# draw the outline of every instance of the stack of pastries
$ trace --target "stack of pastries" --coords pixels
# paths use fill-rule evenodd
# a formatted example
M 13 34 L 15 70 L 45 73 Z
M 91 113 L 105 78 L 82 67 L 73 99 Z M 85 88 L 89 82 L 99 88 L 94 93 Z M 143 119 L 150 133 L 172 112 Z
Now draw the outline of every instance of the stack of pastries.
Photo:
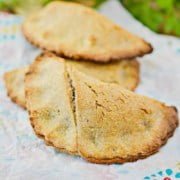
M 5 73 L 4 78 L 8 94 L 12 101 L 23 107 L 28 111 L 31 124 L 37 136 L 43 139 L 46 143 L 64 152 L 80 156 L 88 161 L 96 163 L 122 163 L 137 160 L 148 156 L 158 151 L 159 149 L 167 140 L 172 135 L 178 124 L 178 117 L 176 108 L 165 104 L 153 99 L 137 94 L 133 92 L 139 83 L 139 72 L 140 64 L 135 58 L 146 54 L 152 52 L 152 46 L 140 38 L 128 32 L 122 28 L 116 25 L 108 19 L 91 9 L 75 3 L 58 1 L 49 3 L 46 7 L 26 18 L 22 26 L 23 34 L 30 43 L 44 50 L 34 61 L 31 65 Z

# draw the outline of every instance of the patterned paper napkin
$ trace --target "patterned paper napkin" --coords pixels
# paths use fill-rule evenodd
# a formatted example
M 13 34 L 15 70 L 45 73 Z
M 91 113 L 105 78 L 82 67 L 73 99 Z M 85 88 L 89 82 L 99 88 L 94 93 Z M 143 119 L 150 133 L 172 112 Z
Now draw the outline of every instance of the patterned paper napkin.
M 57 152 L 51 147 L 46 146 L 43 141 L 35 136 L 28 120 L 27 113 L 9 100 L 7 96 L 2 77 L 3 73 L 11 69 L 24 66 L 31 63 L 35 56 L 41 51 L 28 44 L 21 34 L 20 25 L 22 21 L 21 17 L 1 13 L 0 16 L 0 179 L 5 180 L 37 180 L 41 179 L 45 180 L 80 179 L 84 180 L 88 179 L 109 180 L 113 179 L 126 180 L 139 180 L 143 179 L 150 180 L 169 180 L 180 179 L 180 132 L 178 128 L 173 137 L 169 139 L 168 143 L 156 154 L 148 158 L 132 163 L 128 163 L 121 165 L 99 165 L 89 163 L 80 158 Z M 180 111 L 180 40 L 174 37 L 158 35 L 152 32 L 131 17 L 127 11 L 115 0 L 110 0 L 101 7 L 100 11 L 114 21 L 130 31 L 144 38 L 153 44 L 154 50 L 152 54 L 139 59 L 141 66 L 141 82 L 137 90 L 138 93 L 153 97 L 169 104 L 177 106 Z

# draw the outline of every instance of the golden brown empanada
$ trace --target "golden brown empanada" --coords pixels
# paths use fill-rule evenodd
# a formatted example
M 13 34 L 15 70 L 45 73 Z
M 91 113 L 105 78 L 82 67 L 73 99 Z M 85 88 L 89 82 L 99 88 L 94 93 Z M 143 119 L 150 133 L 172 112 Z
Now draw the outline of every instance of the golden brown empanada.
M 140 38 L 128 32 L 122 28 L 118 26 L 102 15 L 98 13 L 92 9 L 76 3 L 56 1 L 50 3 L 40 11 L 29 16 L 25 21 L 22 28 L 24 34 L 28 41 L 37 46 L 43 49 L 57 53 L 58 55 L 68 57 L 68 58 L 89 60 L 102 62 L 106 62 L 112 60 L 117 60 L 121 59 L 130 58 L 143 55 L 151 52 L 152 48 L 149 44 Z
M 61 58 L 56 57 L 51 54 L 44 54 L 35 61 L 26 75 L 25 80 L 25 87 L 27 102 L 27 107 L 32 125 L 36 133 L 42 137 L 51 145 L 61 150 L 74 154 L 78 154 L 89 161 L 97 163 L 121 163 L 129 161 L 134 161 L 138 159 L 144 158 L 156 152 L 167 140 L 173 133 L 178 123 L 177 111 L 176 108 L 167 106 L 165 104 L 144 96 L 138 95 L 130 91 L 123 88 L 117 84 L 105 83 L 94 78 L 86 75 L 67 63 Z

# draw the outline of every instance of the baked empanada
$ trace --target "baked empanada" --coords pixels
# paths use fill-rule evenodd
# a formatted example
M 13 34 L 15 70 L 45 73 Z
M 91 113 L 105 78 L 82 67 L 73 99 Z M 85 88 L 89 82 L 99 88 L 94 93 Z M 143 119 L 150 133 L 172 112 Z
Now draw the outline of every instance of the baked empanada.
M 128 32 L 122 28 L 118 26 L 102 15 L 98 13 L 92 9 L 76 3 L 66 2 L 56 1 L 58 2 L 51 2 L 45 7 L 41 10 L 29 16 L 25 21 L 22 28 L 24 34 L 28 41 L 36 46 L 46 50 L 54 52 L 59 55 L 75 59 L 83 59 L 95 61 L 106 62 L 112 60 L 116 60 L 141 56 L 152 51 L 152 46 L 140 38 Z
M 103 64 L 91 62 L 79 62 L 68 60 L 66 60 L 65 63 L 78 69 L 86 74 L 87 74 L 105 82 L 114 83 L 121 85 L 121 86 L 130 90 L 134 90 L 138 84 L 139 80 L 139 65 L 138 61 L 134 60 L 123 60 L 116 62 L 109 63 Z M 23 107 L 24 108 L 26 108 L 24 90 L 24 78 L 26 73 L 28 69 L 28 67 L 24 68 L 22 68 L 10 71 L 6 73 L 5 72 L 4 78 L 7 90 L 7 93 L 10 98 L 19 105 Z
M 129 161 L 134 161 L 138 159 L 144 158 L 156 152 L 167 140 L 173 133 L 178 124 L 177 110 L 173 107 L 166 106 L 165 104 L 144 96 L 138 95 L 115 84 L 105 83 L 96 79 L 86 75 L 67 63 L 61 58 L 56 57 L 51 54 L 44 54 L 35 61 L 26 75 L 25 80 L 25 87 L 27 102 L 27 107 L 32 125 L 36 133 L 44 138 L 46 142 L 61 150 L 74 154 L 78 154 L 90 162 L 101 163 L 121 163 Z

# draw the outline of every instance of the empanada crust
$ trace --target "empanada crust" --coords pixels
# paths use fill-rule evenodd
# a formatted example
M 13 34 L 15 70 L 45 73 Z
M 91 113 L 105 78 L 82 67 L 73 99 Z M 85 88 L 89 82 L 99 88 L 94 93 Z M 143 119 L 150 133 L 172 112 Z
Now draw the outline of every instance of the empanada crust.
M 81 72 L 76 68 L 64 63 L 62 58 L 55 57 L 51 54 L 44 54 L 34 62 L 26 76 L 25 87 L 29 114 L 32 125 L 36 133 L 45 139 L 45 142 L 65 152 L 78 155 L 91 162 L 108 164 L 115 163 L 121 163 L 135 161 L 149 156 L 158 151 L 161 146 L 166 143 L 168 139 L 173 133 L 178 125 L 178 115 L 175 107 L 167 106 L 165 104 L 153 99 L 144 96 L 138 95 L 115 84 L 105 83 L 87 75 Z M 59 133 L 57 135 L 55 130 L 55 137 L 53 132 L 53 136 L 49 136 L 51 126 L 56 127 L 54 124 L 54 119 L 57 120 L 56 115 L 47 115 L 50 120 L 49 124 L 44 126 L 45 122 L 42 108 L 46 103 L 51 106 L 47 109 L 51 113 L 59 109 L 62 112 L 67 112 L 71 114 L 71 118 L 65 119 L 64 116 L 58 116 Z M 59 65 L 64 67 L 60 69 L 65 75 L 61 84 L 58 79 L 57 68 Z M 68 121 L 68 125 L 73 133 L 68 134 L 68 138 L 64 135 L 69 132 L 62 123 Z M 54 84 L 60 84 L 64 91 L 58 91 L 58 88 L 54 88 Z M 50 81 L 49 76 L 52 76 L 55 80 Z M 58 103 L 60 101 L 66 102 L 64 105 Z M 49 70 L 53 67 L 53 71 L 49 74 Z M 44 80 L 44 86 L 39 82 Z M 66 140 L 71 143 L 66 145 Z M 45 98 L 48 93 L 48 100 Z M 44 74 L 48 72 L 48 77 Z M 48 86 L 52 84 L 52 89 Z M 34 94 L 32 89 L 36 89 Z M 41 92 L 45 89 L 45 94 Z M 53 105 L 57 103 L 57 107 Z
M 27 18 L 23 24 L 22 29 L 23 32 L 28 41 L 34 45 L 41 48 L 55 53 L 63 57 L 66 57 L 78 60 L 88 60 L 102 62 L 106 62 L 114 60 L 133 58 L 133 57 L 142 56 L 145 54 L 152 52 L 152 48 L 150 44 L 146 42 L 142 39 L 128 32 L 122 28 L 118 26 L 102 15 L 98 13 L 92 9 L 76 3 L 64 2 L 59 1 L 55 2 L 52 2 L 38 12 L 31 15 Z

